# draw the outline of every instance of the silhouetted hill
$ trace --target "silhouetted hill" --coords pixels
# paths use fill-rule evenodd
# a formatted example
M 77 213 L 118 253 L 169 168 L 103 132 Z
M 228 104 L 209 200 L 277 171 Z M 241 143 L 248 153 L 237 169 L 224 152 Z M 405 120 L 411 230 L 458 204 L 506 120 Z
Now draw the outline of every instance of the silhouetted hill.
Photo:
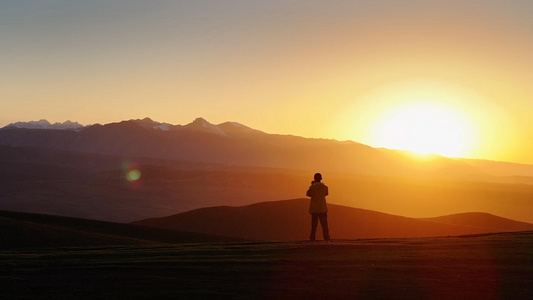
M 144 227 L 132 225 L 63 217 L 37 214 L 4 211 L 0 211 L 0 249 L 31 247 L 96 246 L 103 245 L 123 245 L 167 243 L 227 242 L 238 241 L 238 239 L 211 235 Z
M 155 218 L 138 221 L 132 224 L 228 236 L 246 239 L 267 240 L 271 241 L 302 240 L 306 239 L 309 233 L 310 218 L 307 212 L 309 202 L 308 198 L 291 200 L 267 202 L 238 207 L 232 207 L 224 206 L 199 209 L 163 218 Z M 471 223 L 468 222 L 468 216 L 464 218 L 462 224 L 453 224 L 409 218 L 395 215 L 337 205 L 329 204 L 329 221 L 331 233 L 334 239 L 381 238 L 409 238 L 416 237 L 449 236 L 505 231 L 533 230 L 533 224 L 525 224 L 493 216 L 486 220 L 485 227 L 480 225 L 476 218 L 472 218 Z M 505 229 L 500 228 L 504 224 Z
M 522 222 L 500 217 L 488 213 L 471 212 L 467 213 L 463 213 L 444 216 L 431 218 L 423 218 L 422 220 L 430 221 L 440 223 L 483 228 L 493 230 L 493 232 L 508 231 L 522 231 L 533 230 L 533 224 Z

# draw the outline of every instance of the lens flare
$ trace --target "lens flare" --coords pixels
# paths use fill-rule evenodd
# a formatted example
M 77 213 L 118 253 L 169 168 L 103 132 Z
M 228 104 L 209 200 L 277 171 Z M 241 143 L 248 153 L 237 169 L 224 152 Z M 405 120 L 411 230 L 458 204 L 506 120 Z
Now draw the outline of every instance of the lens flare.
M 136 169 L 131 169 L 133 170 L 129 170 L 126 174 L 126 179 L 131 182 L 139 180 L 141 178 L 141 174 L 140 170 Z

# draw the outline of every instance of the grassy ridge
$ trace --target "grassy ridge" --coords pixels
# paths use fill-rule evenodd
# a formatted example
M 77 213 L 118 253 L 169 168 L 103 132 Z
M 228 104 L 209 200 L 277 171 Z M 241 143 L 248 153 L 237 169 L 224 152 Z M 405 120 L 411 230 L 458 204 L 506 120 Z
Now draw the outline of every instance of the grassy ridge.
M 189 299 L 193 298 L 286 299 L 315 299 L 320 298 L 343 299 L 518 299 L 526 297 L 533 292 L 533 231 L 460 237 L 413 239 L 342 240 L 331 246 L 322 245 L 310 246 L 297 242 L 271 243 L 221 243 L 113 246 L 86 248 L 64 248 L 17 251 L 0 251 L 0 283 L 3 299 L 20 298 L 43 299 L 50 298 L 127 299 Z

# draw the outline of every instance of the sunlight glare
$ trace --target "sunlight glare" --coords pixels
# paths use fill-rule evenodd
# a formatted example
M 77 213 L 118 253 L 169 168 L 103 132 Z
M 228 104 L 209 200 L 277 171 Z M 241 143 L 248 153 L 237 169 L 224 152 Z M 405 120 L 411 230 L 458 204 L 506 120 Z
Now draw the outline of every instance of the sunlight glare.
M 380 145 L 386 148 L 408 150 L 423 154 L 434 153 L 446 156 L 457 156 L 463 153 L 472 139 L 472 134 L 466 121 L 461 116 L 461 114 L 448 107 L 428 101 L 416 101 L 409 103 L 394 107 L 383 113 L 380 119 L 376 122 L 374 135 Z

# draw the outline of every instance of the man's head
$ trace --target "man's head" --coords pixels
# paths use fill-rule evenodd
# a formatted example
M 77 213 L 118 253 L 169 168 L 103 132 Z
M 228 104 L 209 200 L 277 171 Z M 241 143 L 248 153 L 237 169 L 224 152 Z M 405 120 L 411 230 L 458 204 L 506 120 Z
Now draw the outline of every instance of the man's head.
M 322 179 L 322 175 L 320 173 L 316 173 L 314 176 L 314 180 L 320 182 Z

